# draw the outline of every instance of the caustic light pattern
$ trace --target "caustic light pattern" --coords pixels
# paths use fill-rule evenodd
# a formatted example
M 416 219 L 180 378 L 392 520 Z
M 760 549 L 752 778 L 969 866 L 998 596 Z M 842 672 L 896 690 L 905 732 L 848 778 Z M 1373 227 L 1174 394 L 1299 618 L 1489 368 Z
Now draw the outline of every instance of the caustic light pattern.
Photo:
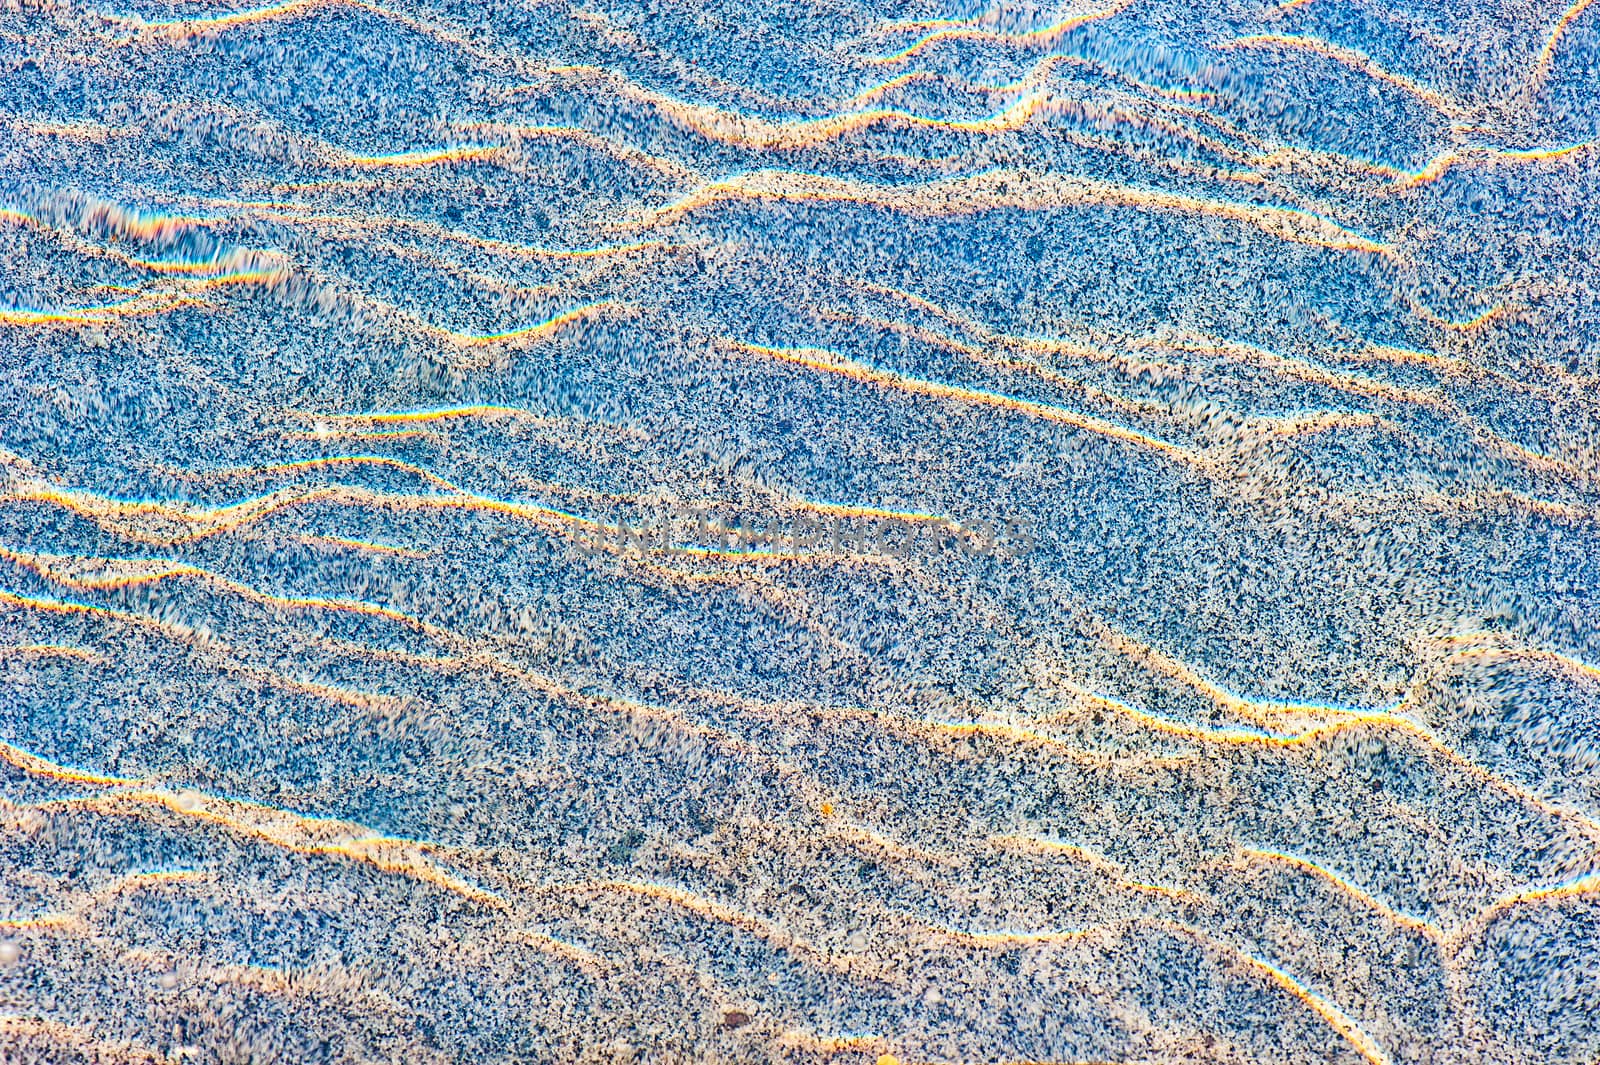
M 515 0 L 0 0 L 0 1059 L 3 1063 L 835 1063 L 1590 1064 L 1600 1045 L 1600 3 L 1537 0 Z

